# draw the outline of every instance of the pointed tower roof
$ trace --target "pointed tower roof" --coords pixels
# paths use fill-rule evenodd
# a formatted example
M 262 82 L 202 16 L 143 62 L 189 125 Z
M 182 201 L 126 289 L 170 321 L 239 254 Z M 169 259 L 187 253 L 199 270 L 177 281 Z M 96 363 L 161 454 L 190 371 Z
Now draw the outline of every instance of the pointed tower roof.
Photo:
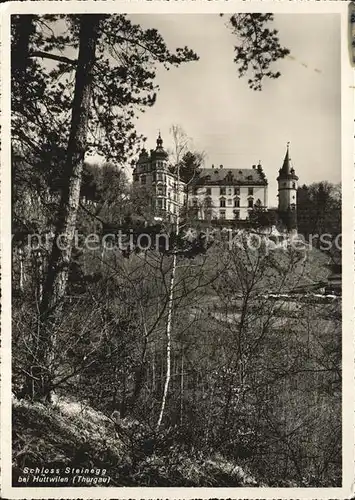
M 159 133 L 156 143 L 157 143 L 157 149 L 160 148 L 162 148 L 163 144 L 163 141 L 161 137 L 160 130 Z
M 279 171 L 279 175 L 277 179 L 293 179 L 298 180 L 298 178 L 295 174 L 295 170 L 294 169 L 291 165 L 291 160 L 289 152 L 289 147 L 290 143 L 288 141 L 287 143 L 287 148 L 282 168 Z
M 166 159 L 168 157 L 168 153 L 164 150 L 163 145 L 163 141 L 161 137 L 160 130 L 159 133 L 156 143 L 157 144 L 156 148 L 154 152 L 154 156 Z
M 286 176 L 290 174 L 290 170 L 291 168 L 290 164 L 289 149 L 289 145 L 290 143 L 288 141 L 287 145 L 287 149 L 284 160 L 281 170 L 280 174 L 286 175 Z

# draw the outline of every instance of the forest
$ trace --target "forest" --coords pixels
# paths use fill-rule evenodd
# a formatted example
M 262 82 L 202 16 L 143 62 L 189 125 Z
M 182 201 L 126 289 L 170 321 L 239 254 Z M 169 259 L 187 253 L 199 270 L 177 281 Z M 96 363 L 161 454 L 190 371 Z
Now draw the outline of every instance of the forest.
M 326 284 L 332 255 L 315 245 L 275 245 L 261 228 L 271 222 L 262 213 L 253 213 L 254 230 L 233 230 L 233 245 L 224 229 L 202 227 L 186 206 L 182 206 L 177 222 L 167 218 L 156 224 L 148 192 L 135 192 L 124 168 L 137 153 L 143 141 L 135 131 L 134 117 L 155 103 L 157 95 L 156 68 L 193 64 L 199 56 L 187 46 L 170 51 L 159 32 L 133 23 L 127 15 L 20 15 L 12 16 L 12 221 L 13 243 L 12 282 L 13 484 L 19 487 L 25 467 L 95 467 L 106 470 L 113 486 L 340 486 L 342 480 L 341 455 L 341 297 L 307 293 L 310 288 Z M 262 91 L 263 81 L 281 76 L 272 65 L 290 52 L 280 42 L 271 14 L 234 14 L 225 25 L 235 36 L 235 71 L 253 90 Z M 339 187 L 324 181 L 298 189 L 299 232 L 306 237 L 315 232 L 336 235 L 341 232 L 341 199 Z M 119 231 L 168 235 L 169 249 L 155 245 L 143 250 L 134 244 L 127 252 L 116 246 L 74 245 L 76 233 L 102 243 L 103 236 Z M 177 167 L 183 171 L 199 167 L 200 154 L 190 150 Z M 105 157 L 104 164 L 87 163 L 87 157 L 92 151 Z

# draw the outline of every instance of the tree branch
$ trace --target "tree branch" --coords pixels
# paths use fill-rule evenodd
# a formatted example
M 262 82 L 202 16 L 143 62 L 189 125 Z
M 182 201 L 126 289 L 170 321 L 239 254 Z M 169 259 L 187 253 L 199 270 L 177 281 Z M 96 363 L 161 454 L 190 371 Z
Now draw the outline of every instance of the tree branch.
M 49 53 L 41 51 L 34 51 L 29 54 L 29 57 L 37 57 L 49 59 L 73 65 L 77 65 L 77 60 L 71 59 L 67 57 Z

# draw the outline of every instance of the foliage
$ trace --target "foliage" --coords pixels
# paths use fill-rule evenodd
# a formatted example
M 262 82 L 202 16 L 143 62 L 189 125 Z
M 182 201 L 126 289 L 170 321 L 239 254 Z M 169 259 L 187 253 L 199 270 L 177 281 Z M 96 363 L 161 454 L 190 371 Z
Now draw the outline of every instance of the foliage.
M 298 190 L 297 197 L 297 208 L 298 228 L 300 233 L 304 235 L 307 240 L 310 235 L 319 235 L 314 240 L 313 244 L 319 247 L 322 242 L 319 237 L 327 234 L 331 237 L 334 238 L 341 233 L 341 190 L 340 185 L 334 185 L 326 181 L 323 181 L 318 183 L 314 183 L 309 186 L 305 185 L 301 186 Z
M 280 72 L 271 70 L 270 66 L 279 59 L 284 57 L 289 54 L 289 50 L 281 46 L 278 37 L 278 33 L 276 29 L 270 29 L 267 24 L 273 21 L 273 14 L 264 14 L 234 14 L 229 20 L 228 24 L 233 33 L 238 39 L 239 43 L 235 47 L 235 62 L 238 67 L 239 78 L 251 73 L 253 75 L 248 79 L 248 83 L 251 89 L 260 91 L 265 78 L 277 79 L 281 76 Z
M 172 340 L 171 380 L 163 426 L 158 436 L 154 431 L 161 400 L 165 371 L 165 329 L 168 299 L 168 285 L 172 263 L 171 258 L 152 251 L 133 255 L 127 260 L 119 253 L 107 251 L 103 262 L 99 252 L 84 252 L 78 260 L 82 268 L 98 272 L 98 281 L 86 283 L 82 293 L 70 292 L 58 338 L 56 394 L 71 394 L 79 401 L 85 401 L 108 417 L 114 412 L 119 422 L 134 420 L 145 427 L 144 437 L 137 431 L 127 442 L 130 450 L 135 449 L 135 461 L 124 460 L 121 469 L 125 484 L 146 484 L 163 485 L 190 485 L 237 484 L 227 475 L 211 473 L 210 481 L 202 472 L 218 453 L 227 462 L 236 463 L 244 470 L 250 468 L 258 481 L 276 486 L 293 485 L 325 486 L 339 484 L 341 451 L 335 443 L 340 443 L 341 346 L 340 341 L 341 311 L 339 302 L 326 303 L 295 295 L 287 300 L 283 295 L 326 274 L 321 253 L 314 250 L 304 262 L 304 254 L 283 248 L 268 249 L 267 242 L 257 250 L 251 250 L 255 236 L 241 231 L 232 250 L 217 235 L 207 253 L 196 255 L 186 266 L 186 260 L 179 257 L 174 292 Z M 25 367 L 24 357 L 31 342 L 24 332 L 30 333 L 36 320 L 36 308 L 22 300 L 15 305 L 13 340 L 15 393 L 21 385 L 21 367 Z M 264 295 L 267 290 L 281 296 L 276 300 Z
M 252 224 L 254 228 L 269 228 L 273 226 L 276 222 L 276 216 L 275 212 L 271 211 L 261 205 L 261 202 L 256 202 L 253 208 L 249 213 L 249 219 Z

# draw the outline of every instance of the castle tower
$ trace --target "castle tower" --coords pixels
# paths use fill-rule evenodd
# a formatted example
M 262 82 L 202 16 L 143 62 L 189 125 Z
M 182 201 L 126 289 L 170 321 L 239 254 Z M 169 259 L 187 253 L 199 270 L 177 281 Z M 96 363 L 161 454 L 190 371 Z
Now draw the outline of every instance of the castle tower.
M 296 210 L 297 206 L 297 197 L 298 177 L 296 176 L 294 168 L 292 168 L 289 153 L 289 143 L 287 143 L 287 149 L 282 168 L 279 171 L 279 176 L 277 177 L 278 185 L 278 210 L 279 216 L 288 231 L 297 231 L 297 214 Z
M 156 143 L 156 149 L 151 151 L 152 161 L 153 165 L 153 169 L 155 168 L 158 170 L 166 170 L 168 165 L 168 154 L 165 150 L 163 146 L 163 140 L 162 140 L 160 132 L 159 133 Z

